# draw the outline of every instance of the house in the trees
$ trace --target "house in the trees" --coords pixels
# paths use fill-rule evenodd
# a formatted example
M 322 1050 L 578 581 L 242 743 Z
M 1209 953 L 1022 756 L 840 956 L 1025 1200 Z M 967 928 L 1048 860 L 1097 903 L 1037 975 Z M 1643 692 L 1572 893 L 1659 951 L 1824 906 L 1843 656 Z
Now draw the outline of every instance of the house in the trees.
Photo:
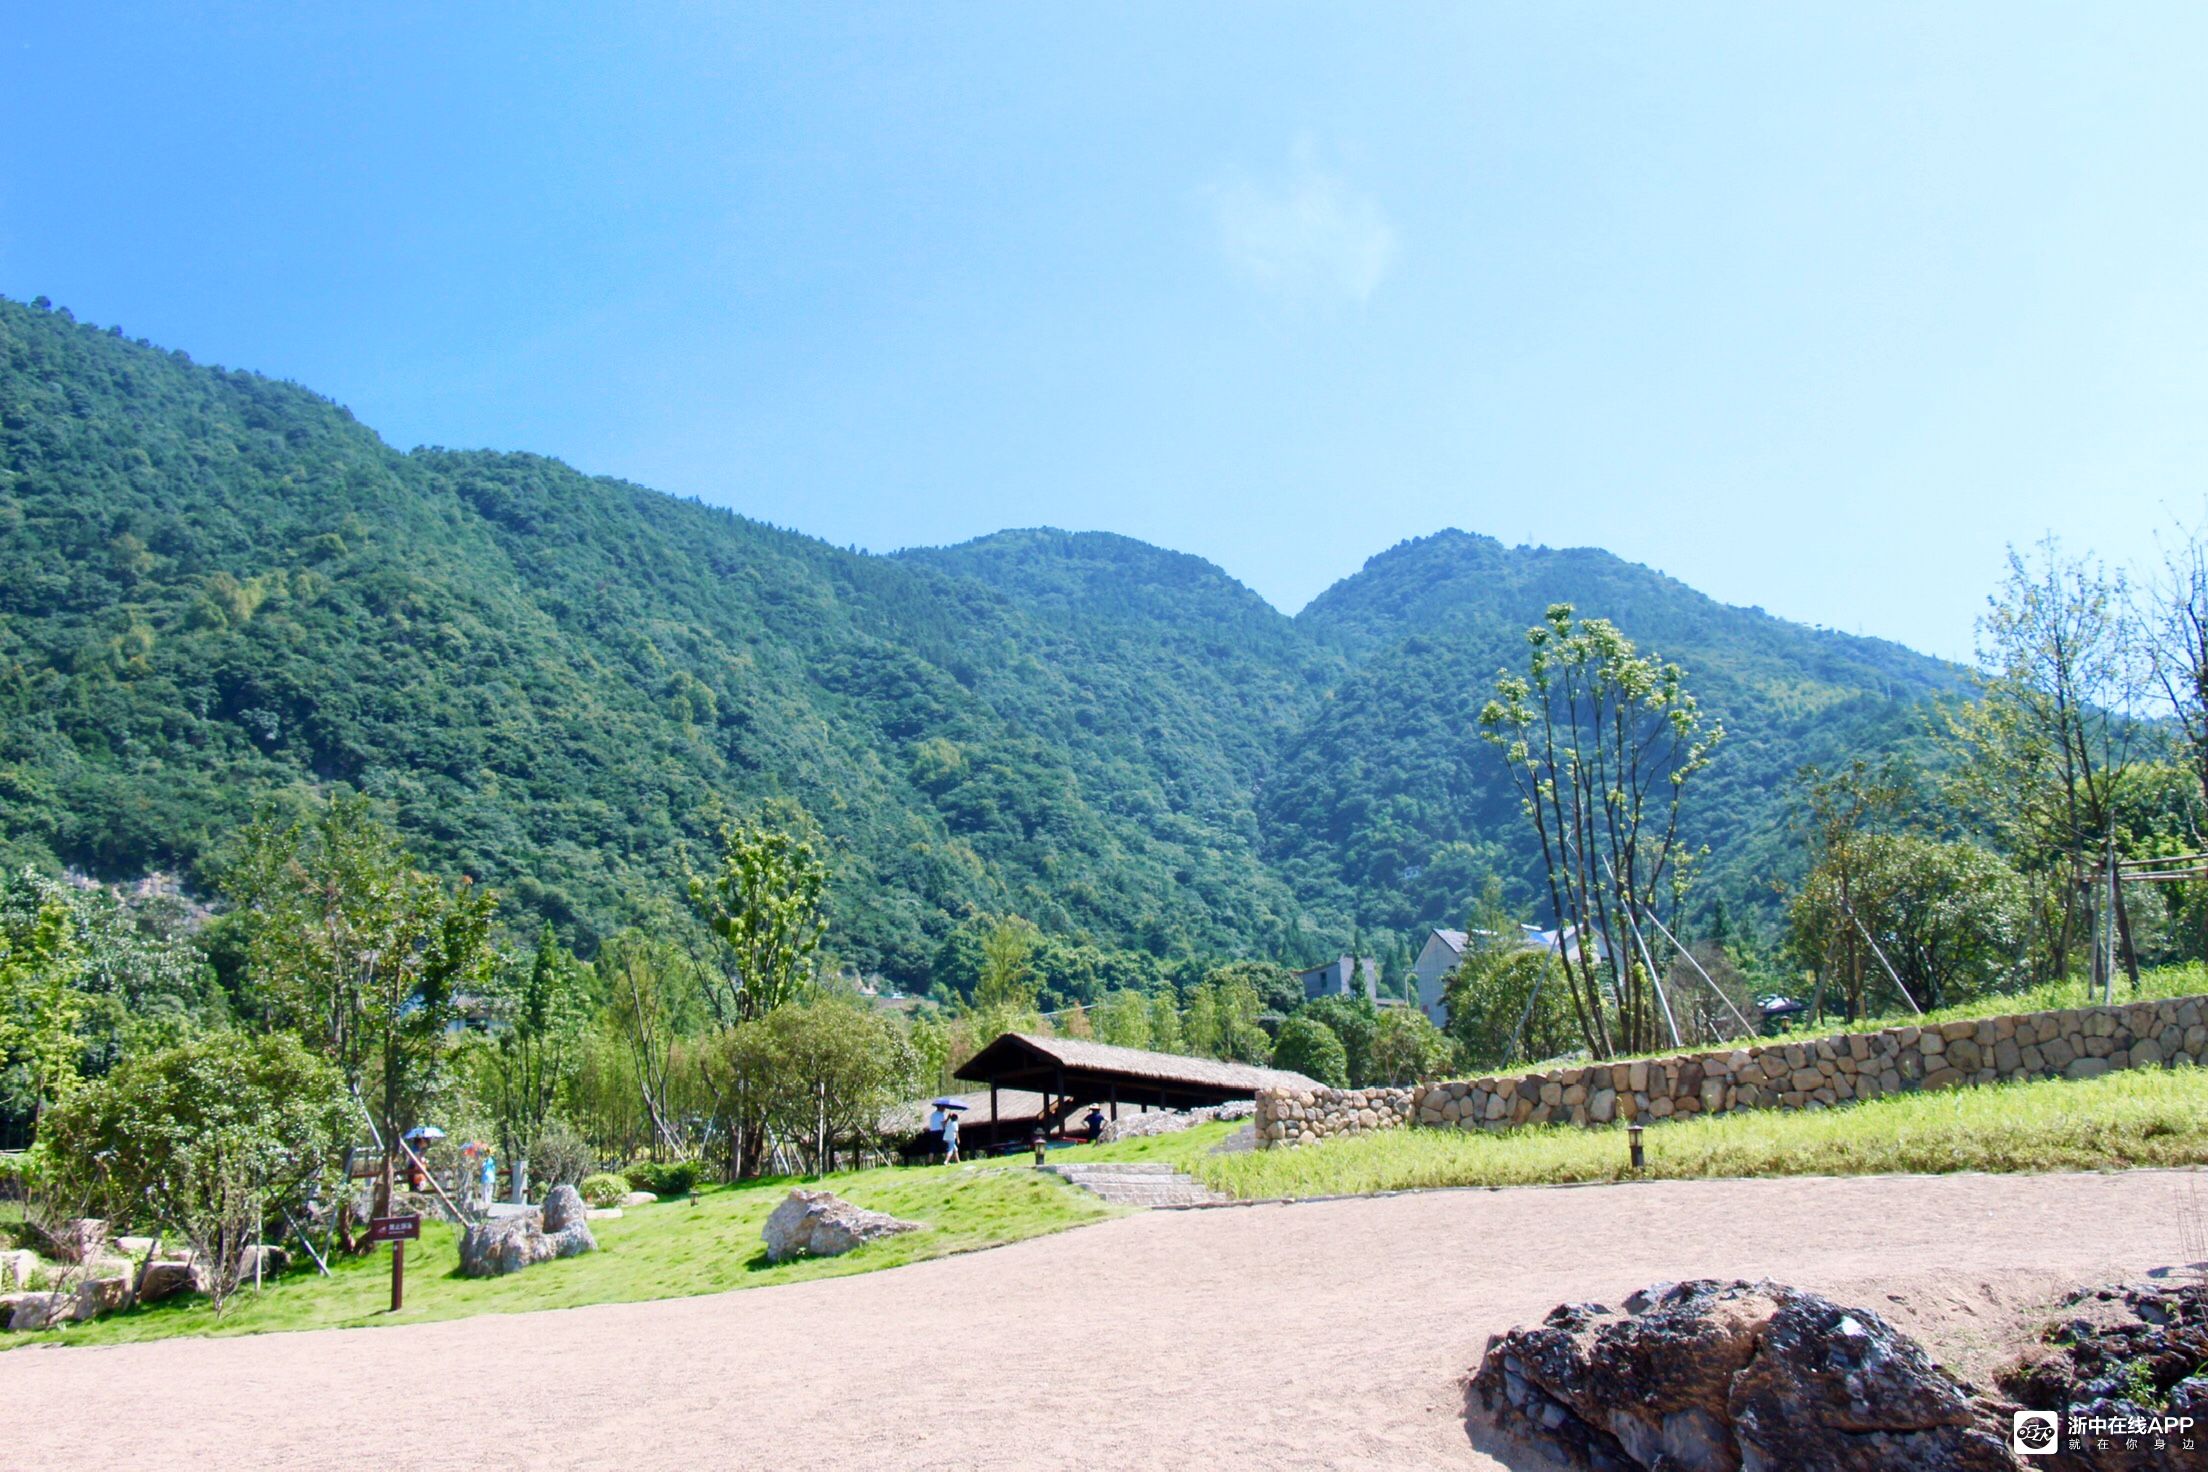
M 1459 965 L 1472 938 L 1466 931 L 1437 929 L 1431 931 L 1412 968 L 1419 1009 L 1438 1026 L 1446 1022 L 1446 1010 L 1442 998 L 1444 978 Z
M 1498 943 L 1503 939 L 1493 931 L 1432 930 L 1412 968 L 1420 1009 L 1439 1027 L 1447 1024 L 1447 1011 L 1443 996 L 1444 979 L 1459 966 L 1470 948 L 1478 945 Z M 1578 933 L 1576 926 L 1551 931 L 1532 925 L 1520 925 L 1515 945 L 1560 955 Z M 1588 948 L 1598 961 L 1604 956 L 1599 937 L 1592 937 Z
M 1307 1001 L 1327 996 L 1362 997 L 1369 1001 L 1378 1002 L 1379 963 L 1373 958 L 1354 958 L 1344 955 L 1319 965 L 1297 972 L 1297 978 Z

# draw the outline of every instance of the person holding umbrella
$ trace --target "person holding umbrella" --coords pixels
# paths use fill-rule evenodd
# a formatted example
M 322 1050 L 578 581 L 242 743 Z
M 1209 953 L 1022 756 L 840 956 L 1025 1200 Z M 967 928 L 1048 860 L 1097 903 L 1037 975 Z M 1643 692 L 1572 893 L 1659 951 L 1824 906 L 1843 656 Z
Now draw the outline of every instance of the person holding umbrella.
M 942 1129 L 942 1138 L 944 1149 L 944 1164 L 960 1163 L 959 1144 L 959 1133 L 960 1125 L 957 1109 L 963 1106 L 953 1106 L 945 1111 Z
M 931 1154 L 944 1153 L 947 1148 L 955 1148 L 957 1112 L 967 1107 L 965 1101 L 947 1096 L 939 1096 L 933 1100 L 926 1131 L 935 1138 L 936 1149 Z
M 407 1148 L 408 1164 L 407 1177 L 410 1190 L 418 1193 L 424 1189 L 425 1182 L 421 1151 L 427 1149 L 433 1141 L 445 1138 L 445 1131 L 433 1125 L 419 1125 L 405 1133 L 402 1138 Z

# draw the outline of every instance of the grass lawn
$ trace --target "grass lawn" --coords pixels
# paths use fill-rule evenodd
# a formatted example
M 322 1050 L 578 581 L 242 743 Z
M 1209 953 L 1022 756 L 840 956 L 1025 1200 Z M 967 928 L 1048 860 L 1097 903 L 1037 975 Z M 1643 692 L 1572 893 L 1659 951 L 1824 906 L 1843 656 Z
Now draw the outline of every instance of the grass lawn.
M 1879 1013 L 1851 1022 L 1830 1011 L 1822 1020 L 1803 1018 L 1777 1037 L 1759 1037 L 1751 1042 L 1797 1041 L 1879 1031 L 1889 1028 L 2102 1005 L 2101 994 L 2082 978 L 2069 978 L 2018 991 L 1990 994 L 1920 1015 L 1904 1010 Z M 2113 1006 L 2208 994 L 2208 965 L 2195 962 L 2144 969 L 2137 991 L 2119 974 L 2113 993 Z M 1480 1076 L 1484 1072 L 1506 1076 L 1586 1063 L 1584 1052 L 1567 1057 L 1524 1063 L 1489 1071 L 1466 1071 L 1462 1077 Z M 1667 1058 L 1731 1045 L 1706 1044 L 1652 1049 L 1645 1052 L 1615 1055 L 1610 1061 Z
M 1665 1121 L 1645 1130 L 1648 1178 L 2079 1170 L 2208 1164 L 2208 1069 L 2183 1068 L 2119 1072 L 2088 1081 L 2045 1080 L 1899 1096 L 1823 1111 L 1749 1111 Z M 1299 1148 L 1212 1156 L 1185 1135 L 1188 1166 L 1212 1187 L 1246 1200 L 1453 1186 L 1495 1186 L 1612 1181 L 1631 1177 L 1624 1129 L 1554 1125 L 1491 1134 L 1424 1128 L 1334 1139 Z
M 843 1174 L 817 1182 L 772 1181 L 704 1190 L 696 1207 L 682 1199 L 628 1210 L 621 1218 L 593 1221 L 599 1252 L 543 1264 L 503 1278 L 469 1279 L 457 1275 L 458 1231 L 446 1224 L 425 1221 L 422 1241 L 408 1246 L 405 1309 L 389 1313 L 389 1249 L 337 1263 L 326 1280 L 307 1262 L 254 1292 L 244 1289 L 218 1322 L 202 1298 L 181 1299 L 50 1331 L 0 1336 L 0 1349 L 31 1343 L 108 1344 L 184 1335 L 222 1335 L 419 1322 L 491 1312 L 512 1312 L 691 1295 L 869 1271 L 1042 1235 L 1119 1214 L 1090 1194 L 1031 1168 L 1023 1158 L 956 1167 L 888 1168 Z M 836 1258 L 767 1265 L 759 1229 L 793 1184 L 822 1185 L 860 1205 L 924 1223 L 925 1230 L 882 1240 Z

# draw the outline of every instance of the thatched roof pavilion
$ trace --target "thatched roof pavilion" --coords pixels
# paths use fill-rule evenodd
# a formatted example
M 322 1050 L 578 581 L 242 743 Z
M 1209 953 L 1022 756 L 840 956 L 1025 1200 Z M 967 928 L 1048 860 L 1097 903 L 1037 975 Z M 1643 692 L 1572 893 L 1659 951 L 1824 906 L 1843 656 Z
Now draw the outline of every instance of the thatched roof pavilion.
M 1302 1074 L 1260 1066 L 1153 1052 L 1078 1039 L 1005 1033 L 955 1071 L 956 1078 L 989 1085 L 990 1106 L 984 1114 L 978 1093 L 970 1096 L 976 1105 L 962 1121 L 962 1142 L 975 1153 L 1017 1145 L 1038 1127 L 1047 1135 L 1059 1134 L 1070 1117 L 1094 1104 L 1117 1120 L 1121 1107 L 1186 1110 L 1251 1098 L 1262 1088 L 1313 1089 L 1319 1085 Z

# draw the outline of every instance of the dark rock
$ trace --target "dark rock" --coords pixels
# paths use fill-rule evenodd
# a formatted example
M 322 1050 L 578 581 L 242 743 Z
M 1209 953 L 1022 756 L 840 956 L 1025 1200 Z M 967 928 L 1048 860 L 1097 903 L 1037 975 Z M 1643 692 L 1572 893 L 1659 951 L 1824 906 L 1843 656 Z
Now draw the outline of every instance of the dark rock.
M 1644 1288 L 1617 1314 L 1596 1305 L 1565 1305 L 1540 1326 L 1493 1339 L 1472 1386 L 1481 1403 L 1504 1426 L 1599 1472 L 1777 1472 L 1804 1467 L 1836 1472 L 1985 1472 L 2014 1466 L 2005 1446 L 2006 1422 L 1877 1315 L 1779 1284 L 1703 1280 Z
M 2194 1464 L 2208 1445 L 2208 1378 L 2199 1374 L 2208 1364 L 2208 1284 L 2165 1285 L 2149 1284 L 2109 1287 L 2072 1293 L 2060 1307 L 2071 1316 L 2049 1326 L 2042 1337 L 2042 1350 L 1998 1377 L 2000 1388 L 2024 1407 L 2061 1412 L 2065 1431 L 2059 1451 L 2030 1464 L 2057 1472 L 2119 1472 Z M 2165 1437 L 2113 1434 L 2080 1444 L 2066 1433 L 2071 1418 L 2129 1423 L 2192 1416 L 2190 1431 Z M 2188 1451 L 2179 1445 L 2188 1435 L 2194 1443 Z
M 587 1208 L 576 1186 L 563 1184 L 554 1187 L 547 1196 L 542 1208 L 543 1226 L 548 1233 L 558 1233 L 575 1224 L 583 1222 L 587 1216 Z
M 204 1276 L 194 1262 L 181 1260 L 159 1260 L 146 1264 L 141 1275 L 136 1295 L 141 1303 L 159 1302 L 184 1292 L 205 1290 Z

